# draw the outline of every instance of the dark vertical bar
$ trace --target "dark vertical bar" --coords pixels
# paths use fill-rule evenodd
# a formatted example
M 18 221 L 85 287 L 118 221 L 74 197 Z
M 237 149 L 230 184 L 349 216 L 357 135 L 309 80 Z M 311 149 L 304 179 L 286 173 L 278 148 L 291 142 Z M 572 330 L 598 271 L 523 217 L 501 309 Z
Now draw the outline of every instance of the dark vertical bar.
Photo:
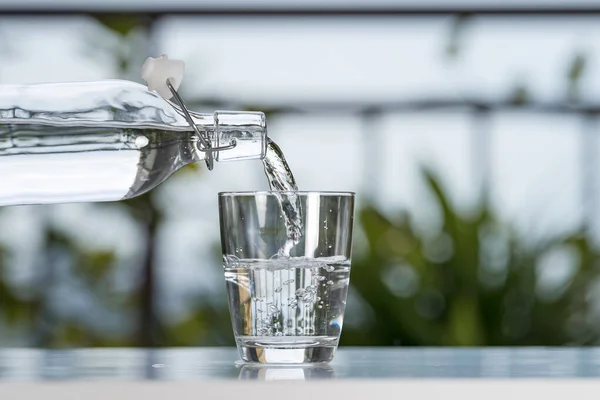
M 142 306 L 142 317 L 140 321 L 141 338 L 143 347 L 156 347 L 161 345 L 158 331 L 161 327 L 156 314 L 156 301 L 159 282 L 156 278 L 156 259 L 154 251 L 158 244 L 157 234 L 158 232 L 158 212 L 151 204 L 148 225 L 147 251 L 144 267 L 144 278 L 147 285 L 146 290 L 143 291 L 146 304 Z M 143 21 L 145 33 L 146 57 L 157 57 L 156 30 L 156 17 L 147 16 Z M 153 366 L 156 362 L 156 353 L 153 349 L 148 349 L 146 355 L 147 359 L 145 373 L 146 379 L 158 379 L 159 370 Z
M 151 198 L 153 193 L 148 193 L 138 199 L 141 206 L 142 204 L 143 222 L 146 227 L 146 246 L 142 269 L 140 299 L 141 297 L 139 330 L 138 335 L 138 343 L 141 347 L 150 348 L 160 346 L 159 333 L 160 325 L 157 317 L 156 306 L 157 291 L 156 266 L 156 258 L 154 252 L 158 244 L 157 238 L 159 221 L 159 212 L 154 206 Z M 152 43 L 155 19 L 151 18 L 147 18 L 143 20 L 142 27 L 144 28 L 146 41 L 146 47 L 141 53 L 145 55 L 152 51 Z M 155 378 L 156 370 L 147 364 L 146 374 L 146 378 L 151 379 Z
M 590 232 L 594 227 L 597 220 L 596 209 L 598 205 L 597 196 L 597 167 L 596 163 L 597 143 L 598 116 L 595 114 L 586 114 L 583 118 L 582 131 L 580 137 L 580 154 L 582 210 L 583 217 L 582 226 L 586 232 Z
M 158 48 L 157 39 L 157 22 L 161 17 L 148 15 L 145 19 L 144 23 L 146 31 L 146 42 L 147 48 L 146 52 L 148 57 L 156 57 L 163 53 L 159 53 L 160 49 Z
M 471 167 L 473 174 L 475 185 L 479 189 L 480 200 L 482 205 L 486 204 L 489 200 L 490 185 L 492 169 L 491 138 L 490 123 L 490 109 L 482 105 L 474 107 L 472 116 L 471 147 Z
M 145 241 L 146 245 L 142 268 L 140 295 L 140 322 L 138 334 L 138 344 L 142 347 L 150 348 L 158 346 L 157 333 L 158 326 L 156 318 L 156 281 L 155 277 L 156 273 L 154 250 L 157 243 L 157 219 L 156 210 L 153 209 L 149 196 L 143 196 L 138 203 L 145 209 L 139 211 L 144 214 L 144 220 L 146 235 Z
M 36 283 L 39 288 L 39 296 L 38 300 L 40 304 L 39 314 L 34 322 L 33 328 L 33 345 L 37 347 L 52 347 L 60 321 L 53 306 L 52 295 L 59 283 L 60 275 L 58 270 L 61 258 L 65 257 L 64 238 L 59 235 L 51 226 L 49 222 L 49 218 L 52 211 L 49 205 L 37 206 L 42 218 L 42 228 L 44 231 L 44 239 L 39 259 L 40 264 L 38 279 Z
M 372 204 L 377 204 L 381 169 L 381 165 L 380 160 L 382 159 L 381 148 L 384 144 L 381 141 L 381 136 L 379 122 L 381 115 L 381 110 L 374 108 L 366 108 L 360 113 L 361 117 L 361 124 L 363 143 L 361 157 L 363 161 L 363 198 Z

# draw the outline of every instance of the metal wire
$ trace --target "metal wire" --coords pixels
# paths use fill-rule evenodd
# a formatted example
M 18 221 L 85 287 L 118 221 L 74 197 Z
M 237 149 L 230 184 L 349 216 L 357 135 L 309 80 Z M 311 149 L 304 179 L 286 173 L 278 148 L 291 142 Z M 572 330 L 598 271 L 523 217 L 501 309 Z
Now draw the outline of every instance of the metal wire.
M 166 83 L 169 89 L 173 95 L 176 101 L 180 107 L 188 123 L 193 129 L 199 138 L 199 142 L 201 146 L 200 150 L 206 153 L 206 157 L 205 161 L 208 169 L 212 170 L 214 166 L 214 162 L 213 151 L 210 139 L 205 131 L 201 132 L 200 130 L 194 122 L 183 100 L 177 91 L 172 85 L 169 79 L 167 79 Z M 235 142 L 234 145 L 235 148 Z

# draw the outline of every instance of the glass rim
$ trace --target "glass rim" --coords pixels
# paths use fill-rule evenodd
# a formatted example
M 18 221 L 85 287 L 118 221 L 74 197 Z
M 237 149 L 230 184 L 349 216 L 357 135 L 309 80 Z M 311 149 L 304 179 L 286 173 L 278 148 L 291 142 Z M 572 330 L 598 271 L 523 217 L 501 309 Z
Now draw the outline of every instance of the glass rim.
M 218 197 L 237 197 L 260 196 L 270 196 L 280 194 L 293 194 L 303 196 L 310 195 L 314 195 L 334 197 L 355 197 L 356 193 L 351 191 L 306 191 L 300 190 L 298 191 L 226 191 L 218 193 Z

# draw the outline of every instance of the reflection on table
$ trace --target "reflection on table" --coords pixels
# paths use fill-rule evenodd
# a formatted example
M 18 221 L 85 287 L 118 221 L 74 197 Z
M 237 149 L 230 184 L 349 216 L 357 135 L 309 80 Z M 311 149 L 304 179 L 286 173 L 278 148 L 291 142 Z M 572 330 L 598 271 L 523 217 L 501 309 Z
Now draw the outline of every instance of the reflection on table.
M 298 381 L 324 379 L 332 379 L 335 377 L 333 368 L 329 365 L 301 366 L 275 366 L 253 365 L 248 364 L 241 367 L 239 375 L 240 380 L 278 381 L 285 381 L 294 380 Z
M 33 349 L 0 349 L 0 381 L 109 380 L 131 381 L 146 380 L 186 381 L 207 380 L 260 380 L 265 381 L 370 378 L 488 378 L 514 377 L 600 377 L 600 348 L 478 348 L 466 349 L 436 348 L 340 348 L 332 364 L 292 366 L 269 366 L 239 363 L 239 357 L 235 348 L 191 348 L 146 350 L 145 349 L 112 349 L 39 350 Z

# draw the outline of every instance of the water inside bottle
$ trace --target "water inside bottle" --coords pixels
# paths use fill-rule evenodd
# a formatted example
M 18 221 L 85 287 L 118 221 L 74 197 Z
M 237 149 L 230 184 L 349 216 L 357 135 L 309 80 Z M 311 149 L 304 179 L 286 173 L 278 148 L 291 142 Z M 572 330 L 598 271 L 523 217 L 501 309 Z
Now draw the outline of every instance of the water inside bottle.
M 121 124 L 101 127 L 69 126 L 59 126 L 35 124 L 0 124 L 0 174 L 2 181 L 0 188 L 0 206 L 19 204 L 39 204 L 96 201 L 115 201 L 135 196 L 155 186 L 175 171 L 178 166 L 173 160 L 180 160 L 181 141 L 193 144 L 194 137 L 184 131 L 170 131 L 148 128 L 132 129 Z

